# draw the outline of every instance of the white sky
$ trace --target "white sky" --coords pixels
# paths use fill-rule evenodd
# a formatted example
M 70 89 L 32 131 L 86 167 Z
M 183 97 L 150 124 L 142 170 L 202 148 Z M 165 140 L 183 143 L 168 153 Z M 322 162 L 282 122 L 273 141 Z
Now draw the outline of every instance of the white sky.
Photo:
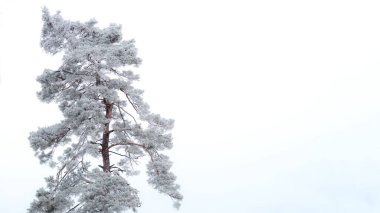
M 228 213 L 232 212 L 245 213 L 333 213 L 380 212 L 380 2 L 365 0 L 330 0 L 308 1 L 299 0 L 233 1 L 176 1 L 172 0 L 146 1 L 106 1 L 0 0 L 0 133 L 1 137 L 0 160 L 0 212 L 13 213 L 25 212 L 34 197 L 36 189 L 44 185 L 43 177 L 54 173 L 52 169 L 39 165 L 26 137 L 38 127 L 56 123 L 62 117 L 56 106 L 40 103 L 35 94 L 40 87 L 34 79 L 46 68 L 55 68 L 60 58 L 45 55 L 39 46 L 41 23 L 41 8 L 44 4 L 53 12 L 60 9 L 64 18 L 84 21 L 94 17 L 103 25 L 113 22 L 122 24 L 125 38 L 135 38 L 143 64 L 137 71 L 141 76 L 140 88 L 146 90 L 145 97 L 153 111 L 176 120 L 174 147 L 170 154 L 184 197 L 181 213 Z M 146 178 L 142 170 L 142 179 L 135 180 L 143 202 L 140 213 L 163 212 L 178 212 L 172 208 L 170 199 L 157 193 L 144 183 Z

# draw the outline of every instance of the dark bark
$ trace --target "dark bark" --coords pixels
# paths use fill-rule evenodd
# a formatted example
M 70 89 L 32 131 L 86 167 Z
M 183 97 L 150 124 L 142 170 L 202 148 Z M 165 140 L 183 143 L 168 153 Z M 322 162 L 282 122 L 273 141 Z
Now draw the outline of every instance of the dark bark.
M 102 167 L 104 172 L 110 172 L 111 170 L 109 152 L 109 139 L 110 133 L 111 133 L 109 129 L 110 124 L 110 120 L 109 122 L 105 124 L 105 127 L 103 133 L 102 143 L 102 147 L 101 151 L 103 162 L 103 167 Z M 104 100 L 106 112 L 106 118 L 111 119 L 112 117 L 112 111 L 113 105 L 110 103 Z

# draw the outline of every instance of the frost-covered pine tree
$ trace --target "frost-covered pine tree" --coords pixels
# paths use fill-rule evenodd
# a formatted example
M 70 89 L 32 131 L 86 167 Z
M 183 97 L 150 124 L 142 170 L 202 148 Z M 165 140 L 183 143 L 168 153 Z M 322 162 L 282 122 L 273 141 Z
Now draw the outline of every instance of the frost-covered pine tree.
M 136 174 L 133 166 L 145 155 L 149 161 L 147 165 L 148 183 L 160 192 L 169 195 L 177 208 L 182 199 L 174 174 L 170 172 L 171 160 L 160 152 L 172 148 L 172 138 L 170 132 L 173 126 L 173 120 L 163 118 L 159 115 L 151 113 L 148 106 L 142 99 L 142 91 L 133 87 L 133 82 L 138 80 L 138 76 L 128 69 L 141 63 L 141 59 L 137 57 L 137 51 L 133 40 L 126 41 L 122 40 L 121 27 L 113 24 L 103 29 L 96 27 L 96 20 L 91 20 L 85 23 L 64 20 L 59 12 L 52 16 L 45 7 L 43 13 L 43 27 L 40 46 L 49 54 L 63 53 L 62 65 L 56 70 L 47 69 L 37 79 L 41 86 L 38 96 L 43 102 L 57 102 L 65 118 L 57 124 L 39 129 L 31 133 L 29 138 L 32 148 L 42 164 L 47 164 L 57 169 L 57 174 L 46 178 L 47 185 L 37 191 L 36 196 L 28 211 L 32 213 L 39 212 L 43 213 L 78 212 L 88 213 L 97 212 L 121 212 L 135 209 L 141 205 L 137 191 L 126 180 L 128 176 Z

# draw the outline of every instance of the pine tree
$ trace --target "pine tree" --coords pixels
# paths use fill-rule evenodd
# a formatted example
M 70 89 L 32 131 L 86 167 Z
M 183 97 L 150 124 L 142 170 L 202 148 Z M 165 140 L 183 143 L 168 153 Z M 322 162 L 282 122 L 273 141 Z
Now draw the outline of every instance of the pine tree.
M 161 152 L 172 148 L 172 138 L 170 134 L 174 121 L 150 112 L 149 107 L 142 99 L 143 91 L 135 88 L 132 83 L 140 78 L 130 70 L 141 63 L 141 59 L 137 57 L 137 51 L 134 40 L 122 40 L 121 26 L 113 24 L 103 29 L 95 26 L 97 22 L 93 20 L 83 23 L 63 19 L 59 12 L 50 16 L 48 9 L 43 8 L 43 26 L 40 46 L 49 54 L 63 53 L 62 64 L 57 70 L 46 69 L 36 80 L 42 85 L 37 95 L 41 101 L 49 103 L 55 101 L 65 117 L 57 124 L 39 129 L 29 135 L 29 139 L 32 147 L 41 164 L 47 164 L 58 170 L 55 175 L 46 178 L 46 187 L 39 189 L 28 211 L 32 213 L 39 212 L 47 213 L 74 212 L 122 212 L 128 210 L 134 210 L 141 205 L 137 190 L 131 187 L 126 178 L 137 173 L 133 166 L 145 155 L 149 160 L 147 167 L 148 183 L 161 193 L 167 194 L 173 199 L 175 207 L 179 207 L 182 196 L 179 192 L 179 185 L 175 183 L 176 176 L 170 171 L 172 162 Z

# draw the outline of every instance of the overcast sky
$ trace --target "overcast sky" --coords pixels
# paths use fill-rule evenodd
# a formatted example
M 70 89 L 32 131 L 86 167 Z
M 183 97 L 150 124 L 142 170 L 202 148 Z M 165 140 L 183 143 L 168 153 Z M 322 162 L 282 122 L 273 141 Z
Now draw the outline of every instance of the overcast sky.
M 34 79 L 46 68 L 57 68 L 60 58 L 46 55 L 39 46 L 41 27 L 41 7 L 46 5 L 52 13 L 61 9 L 63 18 L 84 21 L 95 17 L 103 27 L 112 22 L 122 24 L 125 39 L 135 39 L 143 65 L 136 70 L 141 76 L 139 87 L 145 90 L 145 99 L 154 111 L 177 121 L 173 132 L 174 146 L 170 154 L 184 197 L 180 213 L 232 213 L 364 213 L 380 212 L 380 2 L 365 0 L 330 0 L 308 1 L 303 0 L 227 1 L 130 0 L 106 1 L 0 0 L 0 176 L 0 212 L 9 213 L 25 212 L 39 187 L 44 185 L 43 177 L 55 173 L 50 168 L 40 165 L 27 140 L 29 133 L 39 127 L 56 123 L 62 118 L 56 105 L 40 103 L 35 94 L 40 87 Z M 145 213 L 161 212 L 166 213 L 176 212 L 169 198 L 159 194 L 145 184 L 146 177 L 143 171 L 141 176 L 132 180 L 139 191 L 143 204 L 138 212 Z

